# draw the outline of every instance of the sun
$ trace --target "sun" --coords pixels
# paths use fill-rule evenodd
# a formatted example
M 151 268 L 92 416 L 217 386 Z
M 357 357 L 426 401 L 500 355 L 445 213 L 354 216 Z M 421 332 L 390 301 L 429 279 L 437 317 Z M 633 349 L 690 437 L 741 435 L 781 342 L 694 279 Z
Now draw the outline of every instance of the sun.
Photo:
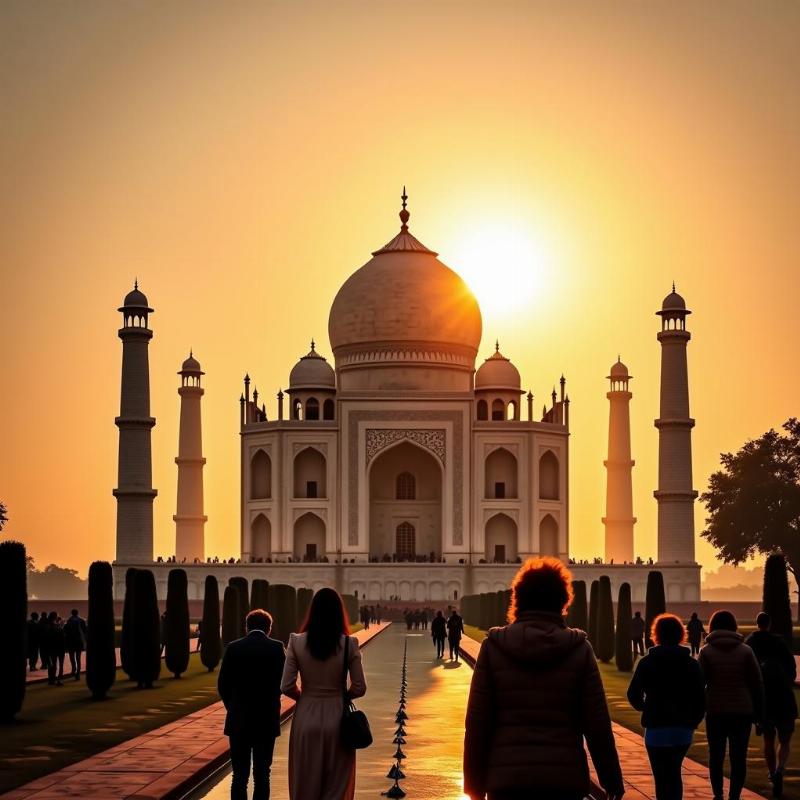
M 483 222 L 459 235 L 457 242 L 449 254 L 452 266 L 466 282 L 475 295 L 484 313 L 496 317 L 505 313 L 517 312 L 534 304 L 546 287 L 551 265 L 551 256 L 546 241 L 531 227 L 521 222 L 503 221 L 494 223 Z

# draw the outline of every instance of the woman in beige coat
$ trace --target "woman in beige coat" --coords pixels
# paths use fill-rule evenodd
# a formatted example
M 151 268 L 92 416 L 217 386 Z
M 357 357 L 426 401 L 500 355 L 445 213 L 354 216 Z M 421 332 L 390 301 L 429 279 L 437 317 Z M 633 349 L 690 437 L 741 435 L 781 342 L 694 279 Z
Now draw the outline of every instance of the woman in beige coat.
M 344 647 L 349 628 L 342 598 L 332 588 L 322 588 L 314 595 L 301 633 L 291 634 L 281 685 L 282 692 L 297 701 L 292 723 L 289 747 L 289 791 L 291 800 L 353 800 L 355 786 L 355 751 L 344 748 L 341 743 L 340 726 L 344 708 L 345 675 Z M 358 640 L 349 636 L 347 673 L 351 676 L 346 696 L 351 699 L 364 696 L 366 689 Z

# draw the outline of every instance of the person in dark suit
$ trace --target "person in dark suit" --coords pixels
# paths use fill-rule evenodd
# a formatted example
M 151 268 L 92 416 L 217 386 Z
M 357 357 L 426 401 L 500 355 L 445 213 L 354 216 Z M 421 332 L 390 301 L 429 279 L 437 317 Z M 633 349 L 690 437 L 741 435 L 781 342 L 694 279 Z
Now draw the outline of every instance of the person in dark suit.
M 448 640 L 450 656 L 450 660 L 459 661 L 459 655 L 460 641 L 464 632 L 463 625 L 463 618 L 457 613 L 456 609 L 452 609 L 451 614 L 446 623 L 448 634 Z
M 27 624 L 27 636 L 28 660 L 29 670 L 32 672 L 36 670 L 39 653 L 39 632 L 40 628 L 39 621 L 39 614 L 33 611 Z
M 224 732 L 229 738 L 232 769 L 231 800 L 247 800 L 247 788 L 252 757 L 254 791 L 252 800 L 268 800 L 270 793 L 270 775 L 275 739 L 280 734 L 281 681 L 285 659 L 285 651 L 282 643 L 269 637 L 272 626 L 272 616 L 262 609 L 255 609 L 246 616 L 246 636 L 230 643 L 225 650 L 218 678 L 218 690 L 227 711 Z
M 71 609 L 71 615 L 64 624 L 63 629 L 67 653 L 68 653 L 71 667 L 71 675 L 76 681 L 80 679 L 82 654 L 86 648 L 87 626 L 86 622 L 79 614 L 77 609 Z

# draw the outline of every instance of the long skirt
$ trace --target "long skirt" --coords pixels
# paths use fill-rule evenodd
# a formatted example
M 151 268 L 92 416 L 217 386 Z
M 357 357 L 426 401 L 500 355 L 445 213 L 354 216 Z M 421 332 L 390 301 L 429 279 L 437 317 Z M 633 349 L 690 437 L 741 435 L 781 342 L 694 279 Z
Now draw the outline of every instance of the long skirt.
M 339 695 L 313 696 L 303 694 L 297 704 L 292 721 L 289 748 L 289 788 L 291 800 L 353 800 L 355 786 L 356 764 L 355 751 L 344 748 L 341 743 L 340 728 L 343 710 L 343 698 Z

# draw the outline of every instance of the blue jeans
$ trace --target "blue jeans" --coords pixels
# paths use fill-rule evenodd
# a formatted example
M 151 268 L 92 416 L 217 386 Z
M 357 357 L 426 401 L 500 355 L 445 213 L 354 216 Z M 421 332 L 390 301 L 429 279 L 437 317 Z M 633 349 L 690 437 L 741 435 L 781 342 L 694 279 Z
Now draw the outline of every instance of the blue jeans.
M 231 785 L 231 800 L 247 800 L 247 788 L 250 772 L 252 759 L 253 783 L 253 800 L 269 800 L 270 794 L 270 773 L 275 741 L 275 737 L 267 736 L 260 736 L 256 738 L 246 735 L 231 735 L 229 739 L 231 762 L 233 774 Z

